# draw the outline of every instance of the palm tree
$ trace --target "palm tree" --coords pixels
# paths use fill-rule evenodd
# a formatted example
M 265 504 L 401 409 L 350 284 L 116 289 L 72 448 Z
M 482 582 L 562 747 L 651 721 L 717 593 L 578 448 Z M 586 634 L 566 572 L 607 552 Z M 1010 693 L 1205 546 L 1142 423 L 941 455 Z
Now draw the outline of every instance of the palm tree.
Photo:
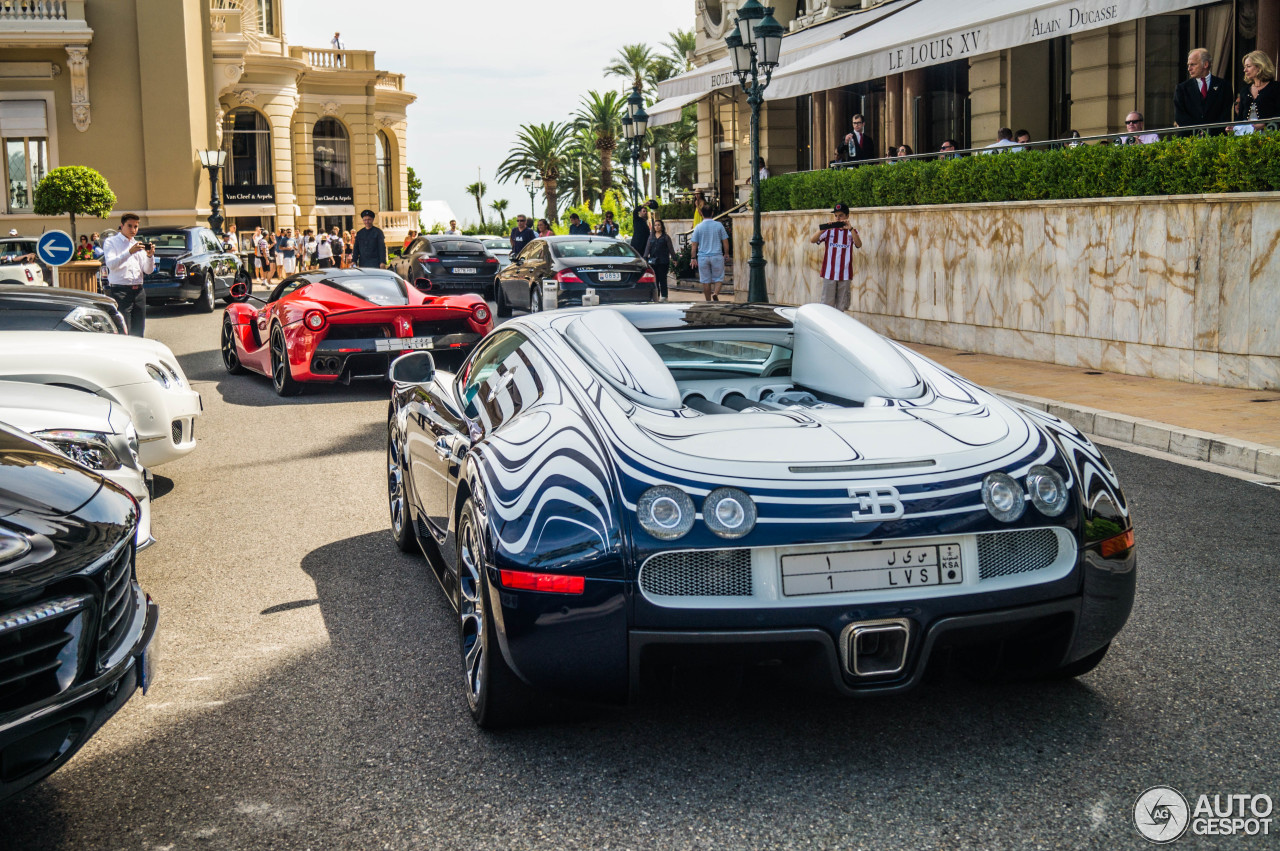
M 503 184 L 514 178 L 518 179 L 527 174 L 540 175 L 544 182 L 543 192 L 547 202 L 546 215 L 549 222 L 557 222 L 557 182 L 567 163 L 568 142 L 572 134 L 572 126 L 568 123 L 552 122 L 546 124 L 521 125 L 517 134 L 516 142 L 508 156 L 498 167 L 497 178 Z
M 490 203 L 490 207 L 498 214 L 499 220 L 499 226 L 505 228 L 506 219 L 505 218 L 505 212 L 509 203 L 507 199 L 499 199 Z
M 696 48 L 696 35 L 693 29 L 683 30 L 679 29 L 668 33 L 669 40 L 661 44 L 667 51 L 667 57 L 681 71 L 691 70 L 693 66 L 688 57 Z
M 481 180 L 467 186 L 465 190 L 468 194 L 471 194 L 475 199 L 480 219 L 480 223 L 482 227 L 486 224 L 483 211 L 482 198 L 487 190 L 487 185 Z
M 592 147 L 599 159 L 600 175 L 600 191 L 605 193 L 612 185 L 612 165 L 614 153 L 623 135 L 622 119 L 625 113 L 625 98 L 617 92 L 611 91 L 602 94 L 590 90 L 581 100 L 581 105 L 574 117 L 574 127 L 576 131 L 589 133 L 592 138 Z
M 605 67 L 604 72 L 606 76 L 618 76 L 630 80 L 630 87 L 642 90 L 655 57 L 651 48 L 643 43 L 638 43 L 623 46 L 610 64 Z
M 578 203 L 578 197 L 590 208 L 594 208 L 600 196 L 601 156 L 596 147 L 596 136 L 590 129 L 578 126 L 575 121 L 575 134 L 569 145 L 568 152 L 568 164 L 560 182 L 560 188 L 568 206 Z

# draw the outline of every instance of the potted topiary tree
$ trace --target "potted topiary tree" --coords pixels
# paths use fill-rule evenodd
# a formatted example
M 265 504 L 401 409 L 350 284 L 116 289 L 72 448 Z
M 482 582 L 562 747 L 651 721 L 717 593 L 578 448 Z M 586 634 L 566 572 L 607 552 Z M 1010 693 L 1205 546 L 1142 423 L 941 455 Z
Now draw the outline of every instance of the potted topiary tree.
M 52 216 L 69 214 L 73 244 L 78 240 L 75 224 L 75 215 L 80 215 L 104 218 L 110 215 L 117 199 L 103 176 L 94 169 L 84 166 L 63 166 L 51 170 L 37 185 L 34 194 L 34 211 L 36 215 Z

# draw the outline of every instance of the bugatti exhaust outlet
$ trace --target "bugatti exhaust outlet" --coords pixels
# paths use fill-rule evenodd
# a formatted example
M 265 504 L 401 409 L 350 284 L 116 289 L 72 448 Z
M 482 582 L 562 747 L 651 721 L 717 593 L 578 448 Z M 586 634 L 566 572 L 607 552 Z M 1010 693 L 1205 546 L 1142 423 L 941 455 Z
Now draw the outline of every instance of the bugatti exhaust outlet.
M 851 623 L 845 628 L 843 646 L 846 668 L 853 675 L 859 677 L 882 677 L 900 674 L 905 670 L 910 636 L 910 623 L 905 619 L 890 619 Z

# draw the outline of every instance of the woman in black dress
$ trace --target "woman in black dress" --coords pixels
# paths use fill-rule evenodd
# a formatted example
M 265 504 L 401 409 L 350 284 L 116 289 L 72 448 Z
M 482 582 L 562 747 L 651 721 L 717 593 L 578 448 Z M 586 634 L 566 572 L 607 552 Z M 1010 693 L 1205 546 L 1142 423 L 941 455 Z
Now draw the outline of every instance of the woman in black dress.
M 1243 65 L 1246 88 L 1241 92 L 1236 109 L 1235 119 L 1255 122 L 1252 130 L 1263 130 L 1264 122 L 1280 118 L 1280 87 L 1275 83 L 1276 69 L 1272 60 L 1263 51 L 1254 51 L 1243 57 Z
M 644 256 L 654 270 L 655 277 L 658 284 L 661 300 L 666 301 L 668 297 L 668 276 L 671 260 L 675 253 L 671 239 L 667 232 L 663 221 L 655 218 L 650 235 L 645 248 Z

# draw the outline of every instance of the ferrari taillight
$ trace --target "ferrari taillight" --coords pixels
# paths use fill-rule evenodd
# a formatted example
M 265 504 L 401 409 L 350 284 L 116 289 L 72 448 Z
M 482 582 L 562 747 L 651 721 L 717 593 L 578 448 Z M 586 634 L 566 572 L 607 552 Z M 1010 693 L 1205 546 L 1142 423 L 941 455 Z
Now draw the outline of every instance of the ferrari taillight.
M 477 323 L 483 325 L 488 323 L 490 319 L 490 313 L 487 305 L 482 304 L 478 304 L 472 307 L 473 320 Z
M 319 331 L 325 327 L 327 320 L 324 313 L 318 310 L 310 310 L 305 313 L 303 321 L 307 329 L 314 332 Z
M 580 284 L 585 282 L 571 270 L 561 270 L 555 274 L 555 280 L 561 284 L 569 283 Z

